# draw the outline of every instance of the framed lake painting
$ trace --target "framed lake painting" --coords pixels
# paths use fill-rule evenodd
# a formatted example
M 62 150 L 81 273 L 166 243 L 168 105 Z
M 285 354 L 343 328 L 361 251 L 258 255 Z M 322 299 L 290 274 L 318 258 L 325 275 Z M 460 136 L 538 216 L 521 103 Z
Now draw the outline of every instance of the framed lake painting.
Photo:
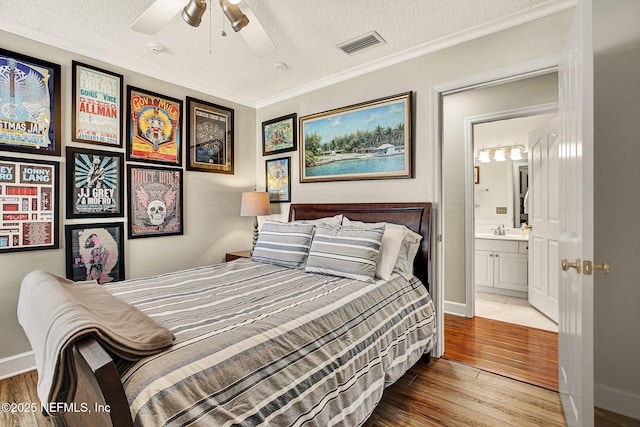
M 412 91 L 396 95 L 306 116 L 300 118 L 300 182 L 336 181 L 374 179 L 408 178 L 412 177 L 413 154 L 412 149 Z

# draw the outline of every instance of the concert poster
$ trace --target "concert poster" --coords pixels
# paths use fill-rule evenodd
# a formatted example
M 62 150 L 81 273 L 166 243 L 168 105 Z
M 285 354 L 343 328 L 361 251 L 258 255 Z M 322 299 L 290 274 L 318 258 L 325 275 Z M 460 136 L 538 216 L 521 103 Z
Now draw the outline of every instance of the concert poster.
M 176 166 L 182 166 L 182 135 L 183 101 L 129 86 L 127 87 L 128 111 L 127 129 L 128 141 L 127 160 L 141 161 Z
M 67 201 L 66 218 L 97 217 L 116 217 L 123 216 L 123 154 L 115 152 L 91 150 L 72 147 L 67 147 L 66 155 L 67 171 Z
M 217 173 L 234 174 L 234 110 L 229 108 L 217 105 L 193 98 L 187 96 L 187 125 L 188 155 L 187 170 Z
M 124 240 L 123 223 L 84 224 L 65 225 L 66 273 L 67 278 L 74 281 L 96 280 L 100 284 L 123 280 L 125 279 L 124 250 Z
M 59 247 L 58 236 L 58 163 L 23 159 L 0 157 L 0 253 L 42 249 L 55 249 Z
M 60 91 L 60 65 L 5 50 L 0 49 L 0 149 L 11 151 L 49 155 L 60 155 L 61 150 L 60 135 L 61 122 Z
M 72 112 L 72 126 L 73 132 L 72 137 L 73 141 L 118 147 L 122 147 L 122 109 L 123 87 L 123 76 L 115 73 L 77 62 L 72 61 Z
M 183 169 L 165 168 L 148 166 L 128 165 L 128 174 L 129 238 L 147 237 L 183 234 Z

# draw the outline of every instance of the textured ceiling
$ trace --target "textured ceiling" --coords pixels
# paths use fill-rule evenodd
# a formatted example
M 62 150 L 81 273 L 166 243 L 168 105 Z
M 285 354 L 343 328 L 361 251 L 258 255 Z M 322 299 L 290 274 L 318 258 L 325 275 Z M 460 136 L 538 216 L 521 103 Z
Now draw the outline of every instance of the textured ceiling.
M 251 106 L 264 105 L 297 92 L 361 73 L 448 45 L 519 24 L 569 7 L 575 2 L 570 0 L 244 0 L 239 7 L 247 2 L 278 49 L 273 53 L 259 57 L 250 50 L 241 36 L 231 29 L 216 0 L 212 0 L 199 28 L 189 27 L 178 14 L 153 36 L 138 33 L 130 29 L 130 25 L 155 0 L 42 0 L 14 1 L 2 0 L 1 29 L 99 60 L 213 95 Z M 373 30 L 377 31 L 387 43 L 349 57 L 335 46 Z M 154 54 L 147 49 L 146 42 L 154 40 L 166 46 L 164 53 Z M 285 62 L 289 67 L 282 72 L 274 67 L 275 62 Z M 228 36 L 221 37 L 223 27 Z

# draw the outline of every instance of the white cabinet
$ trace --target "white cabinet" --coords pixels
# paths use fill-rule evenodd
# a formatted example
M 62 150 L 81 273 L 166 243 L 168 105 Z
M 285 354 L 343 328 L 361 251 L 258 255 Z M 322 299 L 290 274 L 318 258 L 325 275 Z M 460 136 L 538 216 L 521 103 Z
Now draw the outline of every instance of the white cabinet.
M 475 239 L 476 248 L 475 253 L 475 285 L 481 287 L 490 287 L 497 291 L 501 289 L 516 291 L 527 292 L 528 288 L 528 242 L 491 239 Z

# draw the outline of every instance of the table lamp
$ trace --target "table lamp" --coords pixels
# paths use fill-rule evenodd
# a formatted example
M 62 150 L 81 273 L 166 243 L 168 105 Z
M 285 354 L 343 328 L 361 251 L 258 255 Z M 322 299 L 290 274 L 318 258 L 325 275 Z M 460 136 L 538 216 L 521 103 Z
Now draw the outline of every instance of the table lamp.
M 257 216 L 266 215 L 270 214 L 270 205 L 269 194 L 266 192 L 243 192 L 242 195 L 240 216 L 254 216 L 253 242 L 252 247 L 252 251 L 256 243 L 258 236 L 258 221 Z

